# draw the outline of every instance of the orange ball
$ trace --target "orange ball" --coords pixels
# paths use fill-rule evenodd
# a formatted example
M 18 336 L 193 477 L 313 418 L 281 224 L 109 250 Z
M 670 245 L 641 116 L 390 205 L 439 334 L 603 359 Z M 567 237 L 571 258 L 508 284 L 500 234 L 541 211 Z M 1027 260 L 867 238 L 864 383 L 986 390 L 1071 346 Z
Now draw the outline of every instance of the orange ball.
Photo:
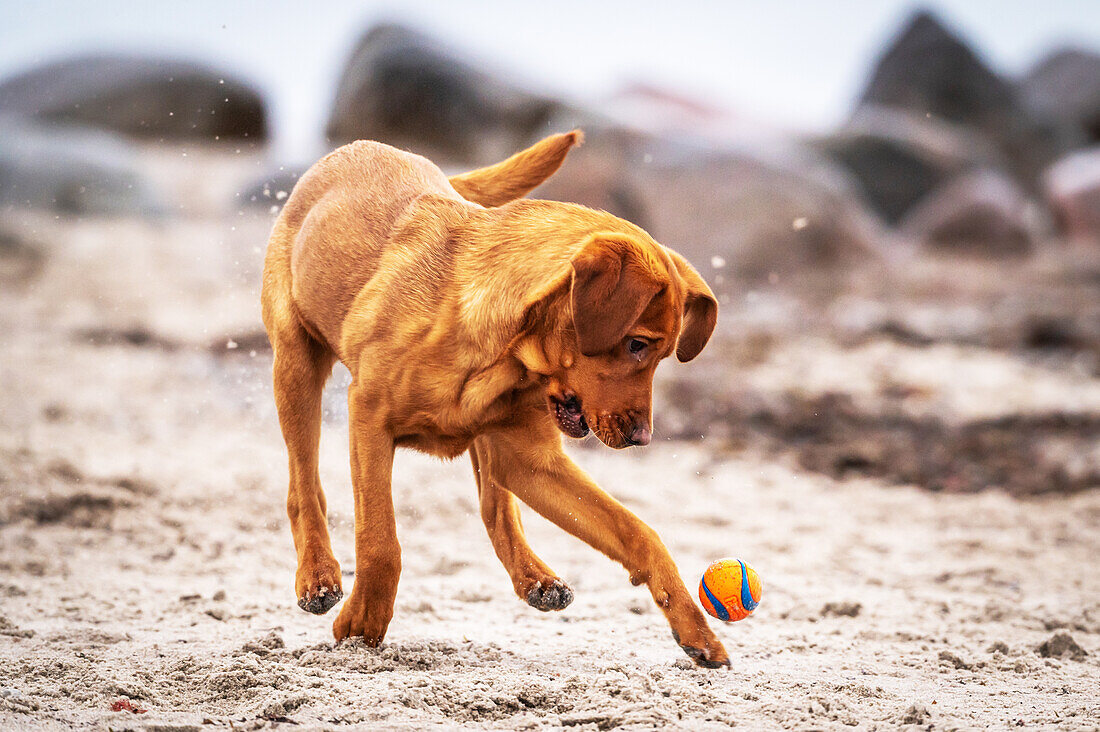
M 704 572 L 699 585 L 699 596 L 701 604 L 707 613 L 723 621 L 732 622 L 744 619 L 755 610 L 761 598 L 762 588 L 759 576 L 756 571 L 739 559 L 730 558 L 719 560 L 710 565 Z

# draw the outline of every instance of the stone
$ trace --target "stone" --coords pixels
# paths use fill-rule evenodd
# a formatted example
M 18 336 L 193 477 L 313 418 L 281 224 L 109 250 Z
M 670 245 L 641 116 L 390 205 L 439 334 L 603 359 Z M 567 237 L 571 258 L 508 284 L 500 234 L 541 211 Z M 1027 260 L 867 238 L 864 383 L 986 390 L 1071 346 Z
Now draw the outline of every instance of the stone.
M 890 224 L 896 224 L 916 202 L 955 176 L 978 167 L 998 167 L 1005 163 L 1002 154 L 989 140 L 967 127 L 889 107 L 865 106 L 858 110 L 848 122 L 837 131 L 817 141 L 816 146 L 848 169 L 859 183 L 862 198 Z
M 481 68 L 429 36 L 398 25 L 383 24 L 371 29 L 358 43 L 341 76 L 326 132 L 331 144 L 340 144 L 359 139 L 373 139 L 422 154 L 439 164 L 478 166 L 494 163 L 523 148 L 527 142 L 550 132 L 546 124 L 561 103 L 532 93 Z
M 694 144 L 611 125 L 586 127 L 586 144 L 571 155 L 561 169 L 532 195 L 539 198 L 568 201 L 608 211 L 640 225 L 661 242 L 680 252 L 697 267 L 717 293 L 732 292 L 739 281 L 767 281 L 797 273 L 840 271 L 853 264 L 877 260 L 875 221 L 855 198 L 853 181 L 838 166 L 807 146 L 786 140 L 740 147 Z
M 960 253 L 997 256 L 1021 255 L 1032 251 L 1045 229 L 1041 210 L 1011 178 L 992 171 L 978 171 L 960 177 L 934 191 L 911 210 L 901 222 L 899 228 L 904 235 L 929 248 Z
M 860 100 L 861 106 L 870 104 L 897 108 L 971 127 L 994 140 L 1010 162 L 1014 173 L 1027 183 L 1035 182 L 1043 168 L 1064 149 L 1056 129 L 1030 114 L 1011 83 L 994 72 L 967 43 L 927 11 L 920 11 L 911 18 L 878 61 Z
M 257 179 L 242 185 L 236 200 L 237 204 L 252 207 L 260 207 L 269 210 L 274 206 L 277 211 L 286 201 L 301 175 L 305 172 L 305 167 L 288 167 L 284 166 L 276 170 L 269 171 Z
M 28 116 L 38 120 L 95 127 L 138 138 L 173 141 L 220 139 L 224 140 L 265 142 L 268 135 L 267 109 L 259 92 L 245 82 L 219 70 L 196 64 L 157 57 L 113 55 L 85 55 L 54 62 L 31 69 L 0 84 L 0 113 Z
M 1024 103 L 1035 113 L 1057 121 L 1067 129 L 1067 134 L 1072 135 L 1072 142 L 1083 146 L 1100 144 L 1100 54 L 1078 49 L 1063 49 L 1044 58 L 1031 69 L 1020 82 L 1019 89 Z
M 71 215 L 148 215 L 162 213 L 166 208 L 159 193 L 140 170 L 136 152 L 127 141 L 113 134 L 97 130 L 59 125 L 44 126 L 24 119 L 0 115 L 0 206 L 48 209 Z
M 1044 191 L 1047 203 L 1052 210 L 1060 231 L 1072 240 L 1095 246 L 1100 246 L 1100 145 L 1067 155 L 1048 170 L 1044 177 Z

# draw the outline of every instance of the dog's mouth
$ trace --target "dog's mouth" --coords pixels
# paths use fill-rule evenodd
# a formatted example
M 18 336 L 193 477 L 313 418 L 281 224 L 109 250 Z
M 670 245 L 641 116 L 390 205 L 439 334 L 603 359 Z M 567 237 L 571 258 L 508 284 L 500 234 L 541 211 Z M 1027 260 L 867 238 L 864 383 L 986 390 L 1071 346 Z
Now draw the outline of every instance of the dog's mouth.
M 550 411 L 559 429 L 568 436 L 574 438 L 583 438 L 589 433 L 589 426 L 584 416 L 580 400 L 574 395 L 563 399 L 552 396 L 548 397 Z

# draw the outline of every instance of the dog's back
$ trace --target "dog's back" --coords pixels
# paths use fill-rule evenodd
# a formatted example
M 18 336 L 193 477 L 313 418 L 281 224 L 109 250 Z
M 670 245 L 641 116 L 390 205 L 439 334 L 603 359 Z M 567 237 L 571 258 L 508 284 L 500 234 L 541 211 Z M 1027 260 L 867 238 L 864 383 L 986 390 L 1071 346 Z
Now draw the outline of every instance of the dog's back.
M 376 142 L 360 141 L 339 148 L 311 168 L 297 184 L 276 223 L 268 253 L 268 268 L 289 280 L 293 309 L 313 335 L 334 350 L 338 349 L 341 324 L 356 295 L 373 276 L 394 227 L 404 211 L 419 197 L 427 194 L 462 200 L 439 168 L 424 158 Z
M 318 341 L 339 355 L 342 324 L 357 294 L 371 280 L 403 215 L 424 196 L 454 200 L 456 207 L 497 206 L 525 195 L 559 168 L 569 149 L 583 141 L 579 130 L 550 137 L 496 165 L 448 178 L 435 164 L 425 158 L 373 141 L 357 141 L 337 149 L 310 168 L 294 188 L 274 227 L 268 248 L 264 278 L 264 313 L 268 328 L 292 314 Z

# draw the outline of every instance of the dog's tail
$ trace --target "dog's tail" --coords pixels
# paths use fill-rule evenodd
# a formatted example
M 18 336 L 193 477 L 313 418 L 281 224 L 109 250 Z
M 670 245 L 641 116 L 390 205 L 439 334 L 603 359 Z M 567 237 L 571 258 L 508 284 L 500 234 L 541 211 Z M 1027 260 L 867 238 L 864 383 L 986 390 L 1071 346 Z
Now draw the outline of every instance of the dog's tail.
M 560 168 L 569 150 L 583 142 L 583 133 L 578 129 L 568 133 L 552 135 L 497 164 L 451 177 L 449 181 L 458 193 L 466 199 L 487 207 L 499 206 L 523 196 L 541 184 Z

